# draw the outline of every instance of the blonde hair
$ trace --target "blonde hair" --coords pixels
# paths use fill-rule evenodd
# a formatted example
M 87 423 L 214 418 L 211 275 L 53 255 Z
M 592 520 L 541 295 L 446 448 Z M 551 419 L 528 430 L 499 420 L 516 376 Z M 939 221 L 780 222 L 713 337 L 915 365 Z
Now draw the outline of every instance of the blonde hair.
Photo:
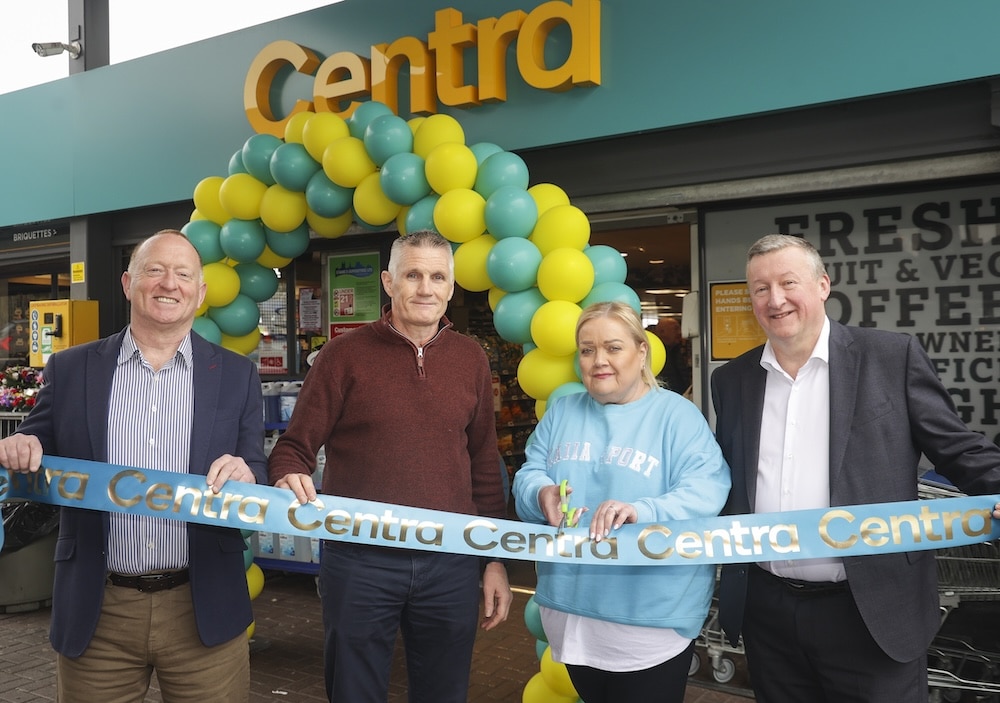
M 658 384 L 652 370 L 651 363 L 651 352 L 646 334 L 641 319 L 633 307 L 620 301 L 597 302 L 584 309 L 578 320 L 576 328 L 576 340 L 579 345 L 580 331 L 584 324 L 593 320 L 604 317 L 615 319 L 622 323 L 628 333 L 629 338 L 639 347 L 645 345 L 646 349 L 645 361 L 641 370 L 641 378 L 644 383 L 651 388 L 657 388 Z

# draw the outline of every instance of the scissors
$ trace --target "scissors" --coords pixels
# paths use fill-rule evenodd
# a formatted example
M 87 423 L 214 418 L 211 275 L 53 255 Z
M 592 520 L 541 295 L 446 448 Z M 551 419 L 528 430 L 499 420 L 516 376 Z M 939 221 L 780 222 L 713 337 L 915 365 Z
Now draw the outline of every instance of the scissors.
M 557 530 L 557 537 L 562 536 L 566 527 L 572 526 L 577 508 L 570 508 L 569 503 L 569 498 L 567 494 L 568 483 L 568 479 L 563 479 L 560 484 L 560 504 L 559 508 L 562 515 Z

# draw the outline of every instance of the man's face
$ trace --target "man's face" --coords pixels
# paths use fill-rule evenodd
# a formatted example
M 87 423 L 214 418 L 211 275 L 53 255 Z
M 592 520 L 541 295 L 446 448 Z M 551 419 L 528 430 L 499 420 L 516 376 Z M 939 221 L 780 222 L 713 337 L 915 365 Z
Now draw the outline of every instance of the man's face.
M 807 345 L 814 343 L 822 328 L 826 314 L 824 304 L 830 293 L 830 281 L 826 273 L 818 277 L 807 254 L 796 246 L 786 248 L 752 258 L 747 266 L 748 286 L 754 313 L 759 323 L 772 343 L 786 342 Z
M 443 316 L 454 291 L 454 281 L 450 272 L 448 252 L 442 248 L 430 247 L 407 247 L 401 251 L 394 276 L 387 271 L 382 272 L 383 287 L 391 299 L 392 319 L 397 329 L 414 339 L 425 336 L 429 329 L 435 329 Z
M 169 234 L 158 236 L 144 243 L 133 264 L 132 272 L 125 272 L 121 278 L 125 296 L 131 304 L 131 320 L 133 325 L 157 327 L 166 327 L 190 325 L 198 308 L 204 299 L 206 284 L 202 281 L 200 256 L 184 236 Z

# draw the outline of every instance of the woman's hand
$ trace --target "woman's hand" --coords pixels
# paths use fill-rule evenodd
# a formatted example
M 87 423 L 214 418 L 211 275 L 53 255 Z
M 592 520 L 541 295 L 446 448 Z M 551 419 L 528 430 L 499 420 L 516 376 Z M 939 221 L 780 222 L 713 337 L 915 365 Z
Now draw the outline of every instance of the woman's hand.
M 615 500 L 609 500 L 601 503 L 597 508 L 590 525 L 590 538 L 595 541 L 600 542 L 603 538 L 608 537 L 611 531 L 620 528 L 624 523 L 637 523 L 637 511 L 631 504 Z

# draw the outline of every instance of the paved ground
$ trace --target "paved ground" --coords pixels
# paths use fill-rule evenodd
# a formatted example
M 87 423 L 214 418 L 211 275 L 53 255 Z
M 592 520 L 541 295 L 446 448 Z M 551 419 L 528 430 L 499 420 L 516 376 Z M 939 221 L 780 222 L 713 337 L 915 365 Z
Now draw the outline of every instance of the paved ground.
M 322 633 L 319 604 L 313 578 L 309 575 L 267 572 L 264 590 L 254 601 L 255 627 L 251 659 L 251 702 L 321 703 L 325 701 L 322 677 Z M 519 588 L 515 598 L 515 612 L 502 627 L 480 635 L 476 646 L 469 697 L 469 703 L 521 703 L 524 686 L 530 678 L 540 670 L 534 647 L 535 640 L 524 625 L 523 610 L 530 593 L 530 588 Z M 54 701 L 54 656 L 47 640 L 49 608 L 42 608 L 28 612 L 0 614 L 0 703 L 26 703 Z M 689 685 L 685 703 L 747 703 L 747 697 L 704 688 L 711 680 L 705 664 Z M 389 703 L 404 703 L 407 699 L 402 654 L 400 649 L 394 667 Z M 161 698 L 155 684 L 146 699 L 147 703 L 161 703 Z M 740 668 L 731 685 L 745 685 Z M 513 581 L 530 581 L 530 577 L 516 572 Z

